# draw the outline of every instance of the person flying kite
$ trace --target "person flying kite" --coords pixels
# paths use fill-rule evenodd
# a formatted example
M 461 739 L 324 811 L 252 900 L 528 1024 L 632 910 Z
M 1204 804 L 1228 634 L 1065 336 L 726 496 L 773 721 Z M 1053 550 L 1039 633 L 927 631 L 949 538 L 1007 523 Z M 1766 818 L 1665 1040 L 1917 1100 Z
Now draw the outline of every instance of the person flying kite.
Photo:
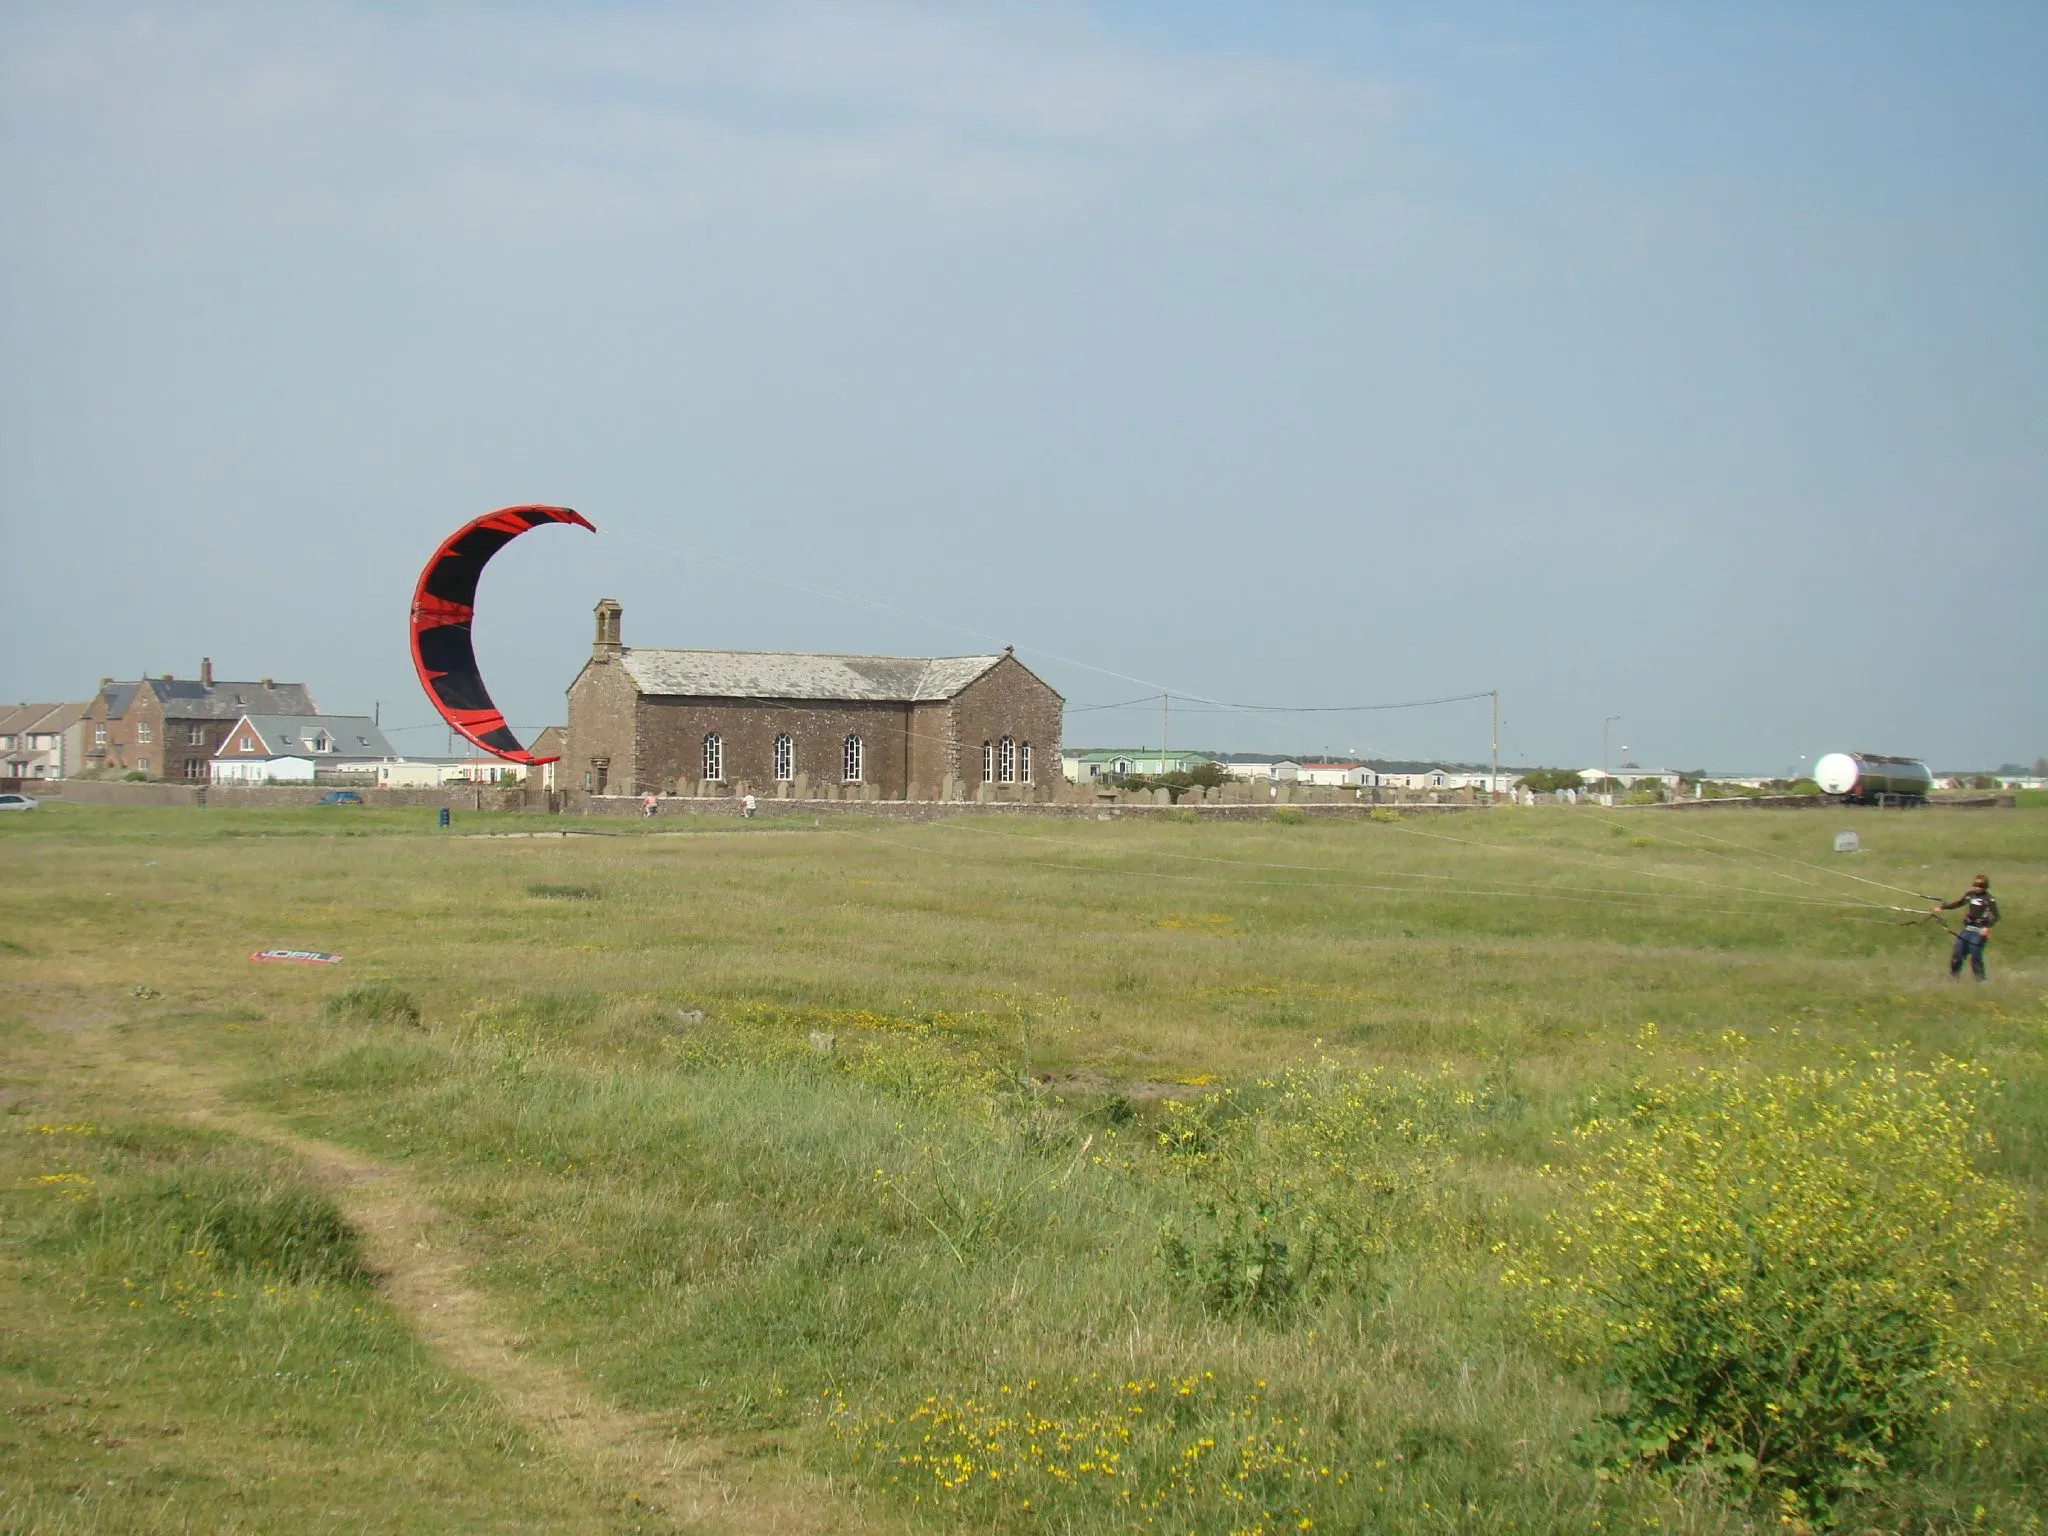
M 1963 925 L 1956 936 L 1951 958 L 1951 975 L 1959 978 L 1966 958 L 1970 963 L 1974 977 L 1980 982 L 1986 980 L 1984 951 L 1990 930 L 1999 920 L 1999 906 L 1989 890 L 1988 875 L 1977 874 L 1964 894 L 1933 909 L 1935 914 L 1959 908 L 1963 909 Z

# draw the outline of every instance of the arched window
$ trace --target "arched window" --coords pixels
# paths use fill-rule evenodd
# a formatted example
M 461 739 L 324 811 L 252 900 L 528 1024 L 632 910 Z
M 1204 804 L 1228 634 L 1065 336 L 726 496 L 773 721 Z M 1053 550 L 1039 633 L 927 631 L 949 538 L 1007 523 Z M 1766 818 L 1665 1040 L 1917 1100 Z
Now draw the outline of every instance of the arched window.
M 1031 744 L 1027 741 L 1020 744 L 1019 775 L 1020 781 L 1028 784 L 1033 782 L 1032 775 L 1032 761 Z
M 1016 749 L 1014 739 L 1005 735 L 999 743 L 998 778 L 1001 783 L 1014 783 L 1016 779 Z
M 857 734 L 851 734 L 845 737 L 843 755 L 843 778 L 848 783 L 861 782 L 863 778 L 864 758 L 862 738 Z
M 713 732 L 706 735 L 703 742 L 703 777 L 710 781 L 723 781 L 723 769 L 722 739 L 719 733 Z
M 778 734 L 773 741 L 772 777 L 776 782 L 789 782 L 795 778 L 793 738 L 787 734 Z
M 994 748 L 991 742 L 985 740 L 982 746 L 982 776 L 983 782 L 994 782 L 995 774 Z

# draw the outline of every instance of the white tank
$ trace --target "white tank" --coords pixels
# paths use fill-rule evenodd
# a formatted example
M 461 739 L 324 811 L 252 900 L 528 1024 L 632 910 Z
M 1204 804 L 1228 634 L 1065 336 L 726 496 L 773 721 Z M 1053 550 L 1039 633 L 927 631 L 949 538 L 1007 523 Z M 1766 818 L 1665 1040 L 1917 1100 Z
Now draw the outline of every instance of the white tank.
M 1814 766 L 1814 778 L 1822 792 L 1852 801 L 1870 802 L 1888 799 L 1923 801 L 1933 789 L 1933 777 L 1924 763 L 1915 759 L 1864 753 L 1853 754 L 1836 752 L 1823 755 Z

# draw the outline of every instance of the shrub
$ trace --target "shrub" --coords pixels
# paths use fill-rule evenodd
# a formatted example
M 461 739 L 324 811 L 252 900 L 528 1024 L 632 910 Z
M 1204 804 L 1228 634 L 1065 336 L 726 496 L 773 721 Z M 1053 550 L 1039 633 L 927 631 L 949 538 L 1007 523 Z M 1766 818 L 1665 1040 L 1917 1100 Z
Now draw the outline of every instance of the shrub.
M 391 983 L 374 982 L 356 986 L 327 999 L 323 1009 L 324 1017 L 331 1023 L 391 1023 L 419 1027 L 422 1020 L 421 1009 L 411 993 Z
M 1365 1285 L 1394 1246 L 1422 1242 L 1426 1222 L 1440 1212 L 1449 1123 L 1479 1105 L 1479 1096 L 1442 1081 L 1388 1078 L 1377 1072 L 1344 1072 L 1324 1063 L 1291 1068 L 1247 1096 L 1228 1089 L 1191 1104 L 1167 1102 L 1158 1141 L 1188 1186 L 1183 1215 L 1165 1231 L 1158 1253 L 1170 1278 L 1212 1310 L 1226 1313 L 1277 1312 L 1294 1303 Z
M 1304 823 L 1307 819 L 1303 812 L 1293 808 L 1284 806 L 1275 809 L 1272 813 L 1272 820 L 1277 823 L 1285 825 L 1298 825 Z
M 1606 1464 L 1717 1470 L 1805 1515 L 1823 1515 L 1842 1494 L 1927 1454 L 1938 1418 L 1980 1383 L 1984 1350 L 2015 1331 L 2017 1204 L 2011 1188 L 1976 1171 L 1976 1100 L 1983 1074 L 1951 1062 L 1921 1073 L 1881 1054 L 1861 1069 L 1810 1070 L 1748 1082 L 1732 1071 L 1702 1072 L 1665 1091 L 1641 1093 L 1633 1114 L 1581 1129 L 1589 1157 L 1566 1208 L 1553 1214 L 1548 1245 L 1511 1262 L 1505 1277 L 1567 1361 L 1601 1369 L 1626 1394 L 1596 1433 Z

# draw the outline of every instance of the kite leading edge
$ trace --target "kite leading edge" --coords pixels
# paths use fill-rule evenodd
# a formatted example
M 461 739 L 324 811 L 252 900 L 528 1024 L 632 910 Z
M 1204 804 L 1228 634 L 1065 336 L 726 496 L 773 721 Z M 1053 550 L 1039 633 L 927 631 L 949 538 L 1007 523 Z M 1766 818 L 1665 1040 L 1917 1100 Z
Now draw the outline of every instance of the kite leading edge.
M 472 624 L 478 583 L 485 565 L 506 543 L 533 528 L 552 523 L 571 523 L 595 532 L 595 525 L 568 507 L 525 505 L 500 509 L 473 520 L 443 542 L 420 574 L 411 609 L 410 642 L 416 669 L 429 698 L 451 727 L 472 743 L 498 757 L 532 766 L 557 760 L 535 757 L 518 740 L 488 694 L 473 651 Z

